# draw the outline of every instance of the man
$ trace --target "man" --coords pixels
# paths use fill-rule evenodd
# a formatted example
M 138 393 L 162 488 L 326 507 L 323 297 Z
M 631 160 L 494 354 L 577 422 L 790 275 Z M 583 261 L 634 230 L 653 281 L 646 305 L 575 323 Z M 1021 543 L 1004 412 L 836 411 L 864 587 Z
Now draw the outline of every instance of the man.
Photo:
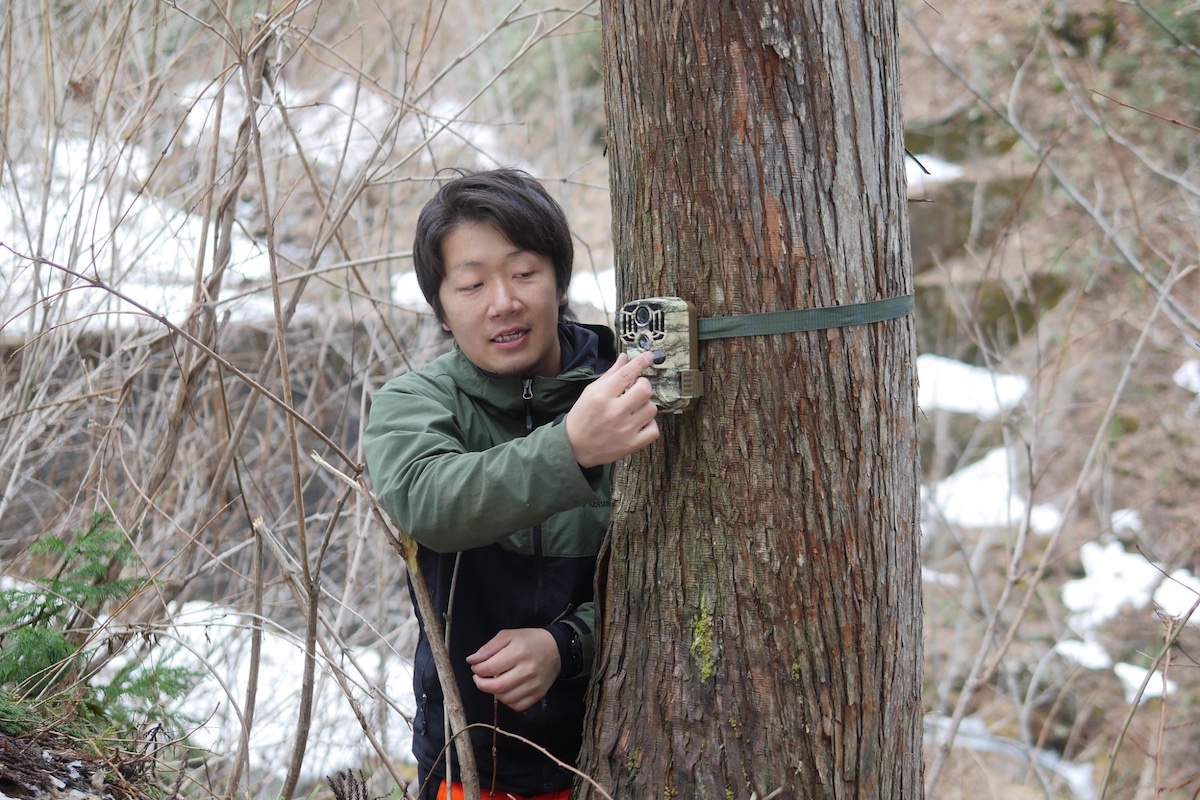
M 456 347 L 421 370 L 393 378 L 375 396 L 363 444 L 375 491 L 394 521 L 419 543 L 418 561 L 446 627 L 450 655 L 469 724 L 493 725 L 536 745 L 481 727 L 469 732 L 485 797 L 567 798 L 573 777 L 538 748 L 571 765 L 579 752 L 595 625 L 593 590 L 596 555 L 609 521 L 609 464 L 654 442 L 659 436 L 648 380 L 640 376 L 653 356 L 617 354 L 610 329 L 573 322 L 566 303 L 573 258 L 572 236 L 560 206 L 526 173 L 506 169 L 464 175 L 444 184 L 419 215 L 413 259 L 421 289 Z M 423 623 L 413 670 L 417 706 L 413 741 L 424 798 L 450 798 L 443 699 Z

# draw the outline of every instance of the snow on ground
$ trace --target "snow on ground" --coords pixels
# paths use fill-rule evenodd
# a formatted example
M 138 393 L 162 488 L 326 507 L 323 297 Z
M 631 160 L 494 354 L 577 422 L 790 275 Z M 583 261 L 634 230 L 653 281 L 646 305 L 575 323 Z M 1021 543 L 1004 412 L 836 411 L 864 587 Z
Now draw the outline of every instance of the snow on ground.
M 428 312 L 431 308 L 420 289 L 415 271 L 410 270 L 402 272 L 393 273 L 390 279 L 392 301 L 399 307 L 409 309 Z
M 923 528 L 945 524 L 966 528 L 1019 528 L 1028 515 L 1031 530 L 1044 535 L 1053 531 L 1061 524 L 1062 513 L 1054 504 L 1044 503 L 1031 506 L 1024 497 L 1018 470 L 1019 462 L 1016 450 L 996 447 L 979 460 L 953 473 L 930 487 L 922 487 Z
M 1097 670 L 1104 670 L 1113 666 L 1113 660 L 1103 645 L 1095 638 L 1095 634 L 1088 633 L 1083 635 L 1083 640 L 1069 639 L 1064 639 L 1057 642 L 1054 647 L 1054 651 L 1066 658 L 1088 669 Z
M 201 219 L 137 190 L 147 173 L 146 155 L 131 147 L 63 138 L 54 153 L 50 174 L 44 178 L 37 167 L 17 165 L 10 180 L 0 186 L 0 242 L 13 252 L 0 251 L 0 338 L 22 338 L 51 325 L 86 325 L 117 330 L 153 325 L 135 303 L 178 324 L 191 306 L 194 274 L 203 231 Z M 265 250 L 238 231 L 232 237 L 232 260 L 224 285 L 235 289 L 241 282 L 260 281 L 270 275 Z M 269 296 L 249 295 L 220 308 L 230 311 L 235 321 L 273 315 Z M 87 276 L 123 293 L 132 303 L 48 264 L 33 264 L 29 257 L 38 257 Z
M 1193 359 L 1184 362 L 1173 374 L 1173 381 L 1178 387 L 1200 395 L 1200 360 Z
M 1086 575 L 1082 578 L 1066 582 L 1062 590 L 1062 602 L 1073 614 L 1068 619 L 1068 625 L 1079 634 L 1090 633 L 1114 618 L 1125 608 L 1143 609 L 1150 603 L 1155 588 L 1164 576 L 1159 568 L 1137 553 L 1128 553 L 1120 542 L 1112 541 L 1105 543 L 1085 542 L 1080 549 L 1080 558 Z
M 146 150 L 112 141 L 62 138 L 41 163 L 13 164 L 10 179 L 0 186 L 0 242 L 13 253 L 0 249 L 0 338 L 24 339 L 47 327 L 68 324 L 123 331 L 155 324 L 138 305 L 179 324 L 192 306 L 194 280 L 204 232 L 202 219 L 142 191 L 156 161 Z M 284 128 L 280 114 L 265 111 L 259 123 L 267 152 L 288 155 L 299 149 L 319 168 L 354 173 L 383 155 L 414 153 L 422 164 L 435 156 L 478 169 L 502 163 L 495 126 L 469 121 L 460 102 L 450 98 L 399 119 L 394 140 L 382 142 L 378 138 L 395 116 L 395 104 L 363 87 L 346 82 L 309 96 L 281 84 L 279 101 L 287 104 L 295 138 Z M 199 148 L 216 125 L 219 82 L 188 84 L 176 98 L 185 115 L 175 149 Z M 226 297 L 237 296 L 241 283 L 267 281 L 270 271 L 265 247 L 235 228 L 231 238 L 233 256 L 224 284 Z M 270 294 L 264 290 L 221 302 L 220 312 L 230 311 L 233 323 L 253 323 L 274 318 Z M 218 135 L 225 143 L 235 142 L 246 104 L 239 84 L 226 85 Z M 402 306 L 426 307 L 413 279 L 398 278 L 397 300 Z M 32 263 L 37 258 L 85 275 L 126 296 L 129 301 L 50 265 Z M 212 234 L 210 229 L 203 274 L 211 272 Z
M 905 159 L 906 177 L 909 194 L 916 196 L 922 196 L 927 188 L 933 185 L 957 179 L 963 175 L 964 171 L 962 167 L 930 154 L 921 154 Z
M 1162 673 L 1157 671 L 1152 673 L 1147 669 L 1126 663 L 1119 663 L 1113 666 L 1113 671 L 1121 682 L 1124 692 L 1126 702 L 1131 704 L 1139 700 L 1138 693 L 1141 692 L 1139 703 L 1149 699 L 1164 697 L 1177 691 L 1177 683 L 1166 679 Z M 1146 688 L 1141 689 L 1144 683 Z
M 1074 800 L 1094 800 L 1097 794 L 1093 773 L 1095 768 L 1093 764 L 1087 763 L 1078 764 L 1065 760 L 1057 753 L 1050 750 L 1028 747 L 1021 742 L 996 735 L 990 732 L 982 719 L 974 716 L 962 718 L 952 746 L 980 753 L 990 753 L 1009 760 L 1015 767 L 1024 768 L 1032 763 L 1045 772 L 1059 776 L 1067 785 Z M 950 718 L 936 714 L 929 714 L 925 717 L 924 740 L 927 748 L 932 748 L 943 743 L 949 734 L 952 722 Z
M 1200 614 L 1195 613 L 1200 602 L 1200 578 L 1195 577 L 1185 568 L 1173 572 L 1164 579 L 1153 594 L 1153 602 L 1164 615 L 1195 625 L 1200 625 Z
M 1173 374 L 1173 381 L 1178 387 L 1197 394 L 1197 398 L 1188 409 L 1188 417 L 1194 417 L 1200 414 L 1200 360 L 1192 359 L 1183 363 Z
M 344 81 L 333 86 L 302 90 L 284 83 L 278 84 L 277 105 L 286 108 L 295 136 L 286 129 L 282 115 L 275 113 L 260 113 L 259 128 L 268 151 L 294 155 L 298 147 L 311 163 L 349 175 L 387 156 L 390 162 L 413 154 L 420 165 L 449 164 L 479 169 L 512 165 L 499 146 L 498 126 L 474 121 L 461 101 L 452 97 L 438 99 L 425 109 L 407 110 L 398 118 L 397 103 L 362 84 Z M 215 123 L 218 100 L 224 90 L 219 136 L 227 145 L 235 142 L 247 107 L 241 83 L 223 84 L 207 81 L 184 85 L 175 98 L 186 114 L 178 146 L 195 147 L 211 134 Z M 394 126 L 394 138 L 383 140 L 379 138 Z
M 347 676 L 350 695 L 359 703 L 373 731 L 379 736 L 393 759 L 411 761 L 411 727 L 402 715 L 414 714 L 411 664 L 394 651 L 384 649 L 350 648 L 336 656 L 336 665 L 318 654 L 317 682 L 313 705 L 314 715 L 302 777 L 303 781 L 316 781 L 339 770 L 358 766 L 375 755 L 342 688 L 334 678 L 334 672 Z M 162 666 L 182 666 L 201 671 L 205 677 L 196 689 L 171 710 L 199 722 L 189 733 L 189 743 L 208 752 L 221 762 L 237 753 L 246 690 L 251 668 L 251 633 L 247 618 L 231 609 L 204 602 L 189 602 L 176 611 L 167 631 L 158 634 L 160 644 L 152 656 Z M 254 792 L 255 796 L 276 796 L 289 764 L 298 722 L 299 693 L 303 680 L 303 641 L 267 623 L 259 666 L 258 691 L 249 751 L 251 773 L 264 790 Z
M 916 359 L 920 378 L 918 400 L 920 407 L 927 412 L 937 409 L 973 415 L 982 420 L 991 420 L 1015 408 L 1023 400 L 1029 389 L 1029 380 L 1021 375 L 1003 374 L 933 354 L 922 354 Z
M 1173 692 L 1176 688 L 1160 671 L 1150 675 L 1145 668 L 1126 663 L 1115 663 L 1097 638 L 1100 628 L 1126 609 L 1142 611 L 1153 602 L 1160 613 L 1195 624 L 1200 624 L 1200 619 L 1193 613 L 1200 600 L 1200 581 L 1187 570 L 1176 570 L 1167 577 L 1160 566 L 1149 561 L 1139 553 L 1129 553 L 1119 541 L 1089 542 L 1082 545 L 1080 555 L 1086 576 L 1067 582 L 1062 589 L 1062 602 L 1072 613 L 1066 622 L 1082 638 L 1059 641 L 1054 648 L 1056 652 L 1088 669 L 1100 670 L 1111 669 L 1121 682 L 1128 702 L 1133 702 L 1142 684 L 1147 683 L 1141 701 Z
M 586 270 L 576 270 L 569 288 L 569 301 L 575 305 L 589 305 L 604 312 L 609 319 L 615 318 L 617 307 L 616 276 L 615 269 L 610 268 L 596 271 Z
M 1135 509 L 1120 509 L 1112 513 L 1111 518 L 1111 527 L 1114 534 L 1130 533 L 1135 534 L 1141 534 L 1144 530 L 1144 525 L 1140 512 Z
M 1106 543 L 1086 542 L 1079 551 L 1086 577 L 1066 582 L 1061 593 L 1064 604 L 1073 614 L 1068 619 L 1069 626 L 1082 636 L 1091 633 L 1127 608 L 1144 609 L 1152 602 L 1162 614 L 1193 624 L 1200 624 L 1200 615 L 1194 614 L 1194 608 L 1200 601 L 1200 580 L 1185 569 L 1179 569 L 1167 575 L 1160 566 L 1149 561 L 1139 553 L 1128 553 L 1120 542 L 1110 541 Z
M 1200 625 L 1200 614 L 1193 613 L 1200 598 L 1200 580 L 1184 569 L 1165 576 L 1161 568 L 1138 553 L 1128 553 L 1119 541 L 1083 543 L 1080 554 L 1086 576 L 1063 584 L 1062 601 L 1071 613 L 1067 624 L 1080 638 L 1063 639 L 1055 645 L 1055 652 L 1091 670 L 1112 670 L 1121 681 L 1129 703 L 1148 676 L 1144 667 L 1114 661 L 1099 640 L 1099 629 L 1126 609 L 1145 612 L 1152 601 L 1162 613 Z M 929 487 L 922 487 L 923 527 L 949 524 L 964 528 L 1017 528 L 1028 514 L 1032 531 L 1046 535 L 1061 525 L 1061 512 L 1052 504 L 1030 505 L 1019 479 L 1019 454 L 1010 448 L 995 448 L 980 459 Z M 922 409 L 941 408 L 974 415 L 985 421 L 1010 410 L 1022 401 L 1029 385 L 1022 376 L 1000 375 L 939 357 L 922 355 L 918 359 Z M 1135 509 L 1121 509 L 1113 514 L 1109 529 L 1115 533 L 1140 533 L 1144 523 Z M 1150 676 L 1142 700 L 1172 692 L 1174 686 L 1160 672 Z M 1174 378 L 1180 385 L 1200 392 L 1200 361 L 1193 385 L 1190 373 Z M 929 572 L 925 578 L 945 582 L 937 573 Z

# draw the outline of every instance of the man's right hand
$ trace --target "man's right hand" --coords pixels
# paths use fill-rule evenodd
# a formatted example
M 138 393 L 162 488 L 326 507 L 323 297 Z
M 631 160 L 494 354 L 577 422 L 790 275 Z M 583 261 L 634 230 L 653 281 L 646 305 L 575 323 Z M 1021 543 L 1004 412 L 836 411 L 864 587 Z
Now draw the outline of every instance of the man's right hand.
M 650 381 L 641 374 L 653 361 L 653 352 L 643 352 L 631 360 L 623 353 L 618 356 L 614 365 L 585 389 L 565 419 L 567 436 L 578 463 L 585 468 L 610 463 L 645 447 L 658 439 L 659 431 L 656 420 L 657 408 L 652 401 Z

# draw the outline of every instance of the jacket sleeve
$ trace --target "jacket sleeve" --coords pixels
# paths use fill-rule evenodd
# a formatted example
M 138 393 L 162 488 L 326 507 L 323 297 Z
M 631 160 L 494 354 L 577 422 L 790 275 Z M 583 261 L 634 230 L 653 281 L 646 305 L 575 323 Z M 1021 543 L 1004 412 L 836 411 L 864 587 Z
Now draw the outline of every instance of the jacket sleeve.
M 556 513 L 594 501 L 597 495 L 599 475 L 586 476 L 576 461 L 563 424 L 543 425 L 523 437 L 476 452 L 469 451 L 448 399 L 436 397 L 437 393 L 412 391 L 401 381 L 392 381 L 375 395 L 363 444 L 374 490 L 385 510 L 401 528 L 421 544 L 437 552 L 455 552 L 494 543 L 518 531 L 541 523 Z

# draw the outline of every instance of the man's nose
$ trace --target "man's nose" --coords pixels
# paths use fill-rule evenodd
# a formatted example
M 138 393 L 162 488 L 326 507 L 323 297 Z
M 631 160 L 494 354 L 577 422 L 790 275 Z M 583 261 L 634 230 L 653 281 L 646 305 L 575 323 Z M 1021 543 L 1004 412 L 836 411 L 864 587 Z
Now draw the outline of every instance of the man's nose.
M 508 281 L 500 280 L 493 285 L 491 295 L 490 310 L 493 315 L 502 315 L 510 313 L 520 305 L 511 285 Z

